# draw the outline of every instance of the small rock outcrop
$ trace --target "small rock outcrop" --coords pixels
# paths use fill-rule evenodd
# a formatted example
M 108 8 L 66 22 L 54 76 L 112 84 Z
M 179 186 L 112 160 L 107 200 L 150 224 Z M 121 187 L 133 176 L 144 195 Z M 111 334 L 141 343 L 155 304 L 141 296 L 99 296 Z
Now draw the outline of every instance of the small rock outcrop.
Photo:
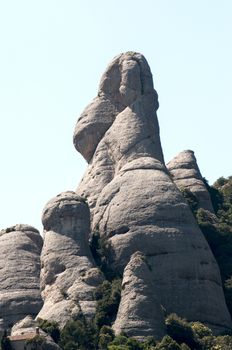
M 40 255 L 43 242 L 38 230 L 28 225 L 24 225 L 20 224 L 0 231 L 0 332 L 11 327 L 13 324 L 27 315 L 36 316 L 42 306 L 42 301 L 40 293 L 40 283 L 39 279 L 40 273 Z
M 179 189 L 186 189 L 191 191 L 196 197 L 198 201 L 198 206 L 213 213 L 214 212 L 210 196 L 205 185 L 201 174 L 193 151 L 189 150 L 181 152 L 168 163 L 167 167 L 175 183 Z
M 167 313 L 176 313 L 190 321 L 198 320 L 220 329 L 231 328 L 231 320 L 226 306 L 218 267 L 210 249 L 182 195 L 172 180 L 164 163 L 159 134 L 159 127 L 156 114 L 158 107 L 158 97 L 153 85 L 150 69 L 144 57 L 137 53 L 129 52 L 116 57 L 108 67 L 101 80 L 97 100 L 103 98 L 117 107 L 110 116 L 110 111 L 101 114 L 101 108 L 95 104 L 96 100 L 88 106 L 77 123 L 74 135 L 75 148 L 90 162 L 87 171 L 77 190 L 78 194 L 85 197 L 90 205 L 92 230 L 98 231 L 102 240 L 106 242 L 108 263 L 117 272 L 123 272 L 134 252 L 141 251 L 151 266 L 154 286 L 153 293 Z M 91 144 L 91 150 L 85 155 L 94 129 L 97 136 Z M 101 119 L 103 114 L 108 122 L 103 129 Z M 134 332 L 138 331 L 138 326 Z
M 158 299 L 154 293 L 153 277 L 151 269 L 146 260 L 146 257 L 139 252 L 137 252 L 132 255 L 130 260 L 124 271 L 122 285 L 121 301 L 119 307 L 116 320 L 113 326 L 116 335 L 124 332 L 129 336 L 141 340 L 145 337 L 150 336 L 154 336 L 157 340 L 162 338 L 165 334 L 166 330 L 163 311 Z
M 88 238 L 90 230 L 90 216 L 88 206 L 82 198 L 70 191 L 62 193 L 48 202 L 43 212 L 42 220 L 44 227 L 44 244 L 41 256 L 41 262 L 42 266 L 41 275 L 41 287 L 44 304 L 41 311 L 39 312 L 38 317 L 46 320 L 56 320 L 62 328 L 70 318 L 74 318 L 81 314 L 87 318 L 92 318 L 95 313 L 95 303 L 94 292 L 97 286 L 101 283 L 103 278 L 99 269 L 95 267 L 88 244 Z

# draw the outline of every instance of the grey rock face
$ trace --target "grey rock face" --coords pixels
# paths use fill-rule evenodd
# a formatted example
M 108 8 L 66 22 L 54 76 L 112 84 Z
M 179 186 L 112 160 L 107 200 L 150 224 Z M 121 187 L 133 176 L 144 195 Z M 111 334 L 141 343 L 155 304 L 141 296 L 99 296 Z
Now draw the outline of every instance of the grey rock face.
M 41 286 L 44 303 L 42 310 L 38 313 L 38 318 L 57 321 L 62 328 L 67 321 L 81 313 L 88 318 L 92 318 L 95 312 L 95 305 L 94 292 L 97 285 L 101 283 L 103 278 L 101 272 L 95 267 L 88 244 L 88 237 L 90 229 L 89 208 L 85 201 L 73 192 L 64 192 L 48 202 L 43 212 L 42 220 L 44 227 L 44 244 L 41 256 L 42 269 L 41 272 Z
M 123 107 L 116 116 L 108 116 L 109 124 L 105 131 L 98 134 L 98 124 L 94 120 L 99 118 L 95 108 L 87 107 L 83 117 L 77 124 L 74 138 L 77 149 L 84 155 L 85 142 L 89 142 L 88 125 L 92 122 L 95 126 L 95 131 L 99 136 L 92 148 L 87 172 L 76 192 L 86 197 L 90 205 L 92 216 L 92 230 L 97 230 L 108 247 L 108 257 L 109 263 L 116 271 L 123 272 L 133 253 L 140 251 L 144 254 L 152 270 L 154 289 L 154 296 L 158 298 L 160 304 L 165 308 L 167 313 L 176 313 L 190 320 L 196 320 L 223 328 L 231 328 L 231 321 L 225 303 L 218 266 L 191 212 L 182 195 L 172 180 L 164 164 L 159 135 L 159 129 L 156 113 L 158 106 L 157 95 L 153 88 L 152 78 L 148 64 L 142 55 L 127 53 L 115 58 L 104 74 L 100 84 L 99 95 L 103 94 L 112 101 L 120 102 Z M 82 148 L 78 147 L 79 129 Z M 83 134 L 83 119 L 85 125 Z M 90 136 L 93 129 L 91 125 Z
M 116 335 L 125 332 L 128 336 L 137 338 L 141 341 L 144 337 L 151 336 L 155 336 L 156 339 L 161 339 L 165 334 L 166 329 L 164 319 L 163 311 L 158 299 L 154 293 L 153 277 L 151 268 L 146 261 L 146 258 L 141 253 L 137 252 L 132 255 L 130 260 L 124 271 L 123 277 L 121 299 L 116 320 L 113 326 Z
M 34 316 L 38 313 L 42 305 L 42 301 L 39 288 L 40 262 L 40 254 L 43 242 L 39 232 L 33 227 L 26 225 L 17 225 L 0 231 L 0 331 L 11 327 L 16 322 L 24 317 L 28 314 Z
M 137 53 L 126 53 L 116 57 L 107 68 L 101 80 L 98 95 L 89 106 L 85 109 L 77 123 L 74 134 L 74 143 L 76 148 L 90 164 L 84 177 L 76 192 L 82 196 L 88 198 L 88 202 L 91 212 L 95 205 L 98 196 L 102 190 L 113 178 L 115 174 L 124 163 L 124 159 L 118 159 L 120 152 L 113 146 L 120 147 L 124 147 L 123 153 L 125 153 L 133 159 L 134 151 L 143 152 L 143 139 L 147 145 L 148 154 L 153 153 L 156 158 L 163 162 L 163 155 L 160 142 L 159 133 L 159 127 L 156 114 L 158 107 L 158 101 L 157 94 L 153 87 L 152 77 L 149 66 L 143 56 Z M 129 124 L 129 129 L 123 126 L 116 130 L 114 135 L 111 139 L 102 136 L 107 136 L 107 131 L 120 115 L 120 121 Z M 129 111 L 132 107 L 135 102 L 142 120 L 147 120 L 147 123 L 142 122 L 136 123 L 136 115 L 131 114 L 131 120 L 126 120 Z
M 166 165 L 174 181 L 178 188 L 182 188 L 190 190 L 194 194 L 198 200 L 199 204 L 199 208 L 202 208 L 209 211 L 213 213 L 214 212 L 210 196 L 203 181 L 202 175 L 201 174 L 193 151 L 187 150 L 180 153 Z
M 38 323 L 30 316 L 26 316 L 25 318 L 16 323 L 13 327 L 11 331 L 11 336 L 13 340 L 15 338 L 13 337 L 22 336 L 32 335 L 36 336 L 38 335 L 37 331 L 38 327 Z M 39 329 L 39 335 L 44 338 L 43 339 L 43 343 L 41 346 L 42 349 L 47 350 L 57 350 L 61 349 L 53 340 L 50 336 L 41 329 Z

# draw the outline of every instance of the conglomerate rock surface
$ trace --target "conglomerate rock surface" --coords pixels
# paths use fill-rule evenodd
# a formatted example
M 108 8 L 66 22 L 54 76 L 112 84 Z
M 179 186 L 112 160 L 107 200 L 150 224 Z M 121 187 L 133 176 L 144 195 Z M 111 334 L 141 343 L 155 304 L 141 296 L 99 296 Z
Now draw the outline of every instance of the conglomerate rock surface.
M 88 244 L 88 239 L 90 228 L 90 217 L 88 205 L 84 201 L 84 200 L 73 192 L 69 191 L 61 194 L 48 202 L 44 210 L 42 219 L 44 227 L 44 243 L 41 256 L 41 262 L 42 266 L 41 275 L 41 287 L 44 304 L 41 311 L 39 312 L 38 317 L 46 320 L 56 320 L 62 328 L 67 321 L 80 315 L 84 315 L 88 319 L 93 317 L 95 313 L 95 303 L 94 292 L 97 286 L 102 282 L 103 278 L 99 269 L 95 267 Z
M 42 305 L 42 301 L 40 293 L 40 283 L 39 279 L 40 273 L 40 254 L 43 242 L 39 232 L 34 228 L 28 225 L 24 225 L 20 224 L 0 231 L 0 332 L 12 326 L 13 324 L 27 315 L 35 316 L 39 311 Z
M 186 189 L 191 191 L 196 197 L 198 201 L 198 207 L 209 211 L 213 213 L 214 212 L 210 196 L 205 185 L 201 174 L 193 151 L 189 150 L 181 152 L 175 157 L 167 164 L 167 168 L 172 176 L 173 180 L 179 189 Z
M 130 52 L 116 57 L 108 67 L 101 80 L 98 96 L 86 109 L 77 123 L 74 135 L 74 142 L 77 150 L 82 153 L 90 164 L 76 193 L 86 198 L 91 208 L 92 230 L 98 231 L 108 250 L 107 254 L 108 262 L 115 271 L 122 273 L 134 252 L 139 251 L 146 256 L 148 262 L 151 267 L 154 286 L 154 295 L 168 314 L 173 312 L 190 320 L 199 320 L 218 330 L 231 327 L 231 320 L 225 303 L 218 266 L 189 208 L 182 195 L 172 180 L 164 164 L 156 112 L 158 105 L 157 94 L 153 87 L 152 77 L 148 64 L 142 55 Z M 111 107 L 106 109 L 106 103 L 103 104 L 102 99 Z
M 116 320 L 113 326 L 116 335 L 125 332 L 128 336 L 137 338 L 142 341 L 142 337 L 153 336 L 157 339 L 161 339 L 165 334 L 166 330 L 163 311 L 159 302 L 154 292 L 153 278 L 151 268 L 146 261 L 146 258 L 141 253 L 137 252 L 132 255 L 132 256 L 124 271 L 122 285 L 121 299 Z

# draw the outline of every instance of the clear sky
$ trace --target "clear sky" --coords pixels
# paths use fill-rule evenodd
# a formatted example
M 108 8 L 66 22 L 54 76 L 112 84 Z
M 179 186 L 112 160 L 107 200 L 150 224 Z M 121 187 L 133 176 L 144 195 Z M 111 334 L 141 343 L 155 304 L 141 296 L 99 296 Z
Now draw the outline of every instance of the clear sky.
M 232 0 L 38 0 L 0 0 L 0 115 L 1 125 L 0 150 L 1 154 L 0 203 L 0 229 L 19 223 L 31 224 L 41 230 L 41 212 L 46 202 L 59 193 L 66 190 L 75 190 L 86 168 L 86 163 L 73 147 L 72 136 L 76 121 L 81 112 L 96 94 L 100 78 L 110 60 L 116 55 L 125 51 L 135 51 L 143 53 L 147 59 L 153 74 L 155 87 L 159 95 L 160 107 L 158 111 L 162 144 L 166 163 L 185 148 L 194 150 L 203 176 L 212 183 L 219 177 L 232 175 L 231 149 L 232 111 L 231 87 L 232 83 Z

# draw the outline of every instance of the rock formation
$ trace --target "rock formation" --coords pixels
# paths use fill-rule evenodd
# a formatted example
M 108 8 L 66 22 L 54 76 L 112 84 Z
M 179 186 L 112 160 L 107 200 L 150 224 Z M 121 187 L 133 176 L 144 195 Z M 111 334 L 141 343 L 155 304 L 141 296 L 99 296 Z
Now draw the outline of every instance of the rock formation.
M 74 142 L 77 149 L 89 161 L 89 166 L 76 192 L 88 199 L 92 215 L 92 230 L 99 231 L 101 238 L 107 243 L 109 263 L 115 271 L 122 273 L 134 252 L 140 251 L 144 254 L 153 272 L 154 294 L 168 313 L 175 312 L 189 320 L 198 320 L 218 329 L 231 328 L 231 321 L 225 303 L 218 266 L 188 206 L 170 176 L 164 164 L 159 135 L 159 128 L 156 113 L 158 106 L 157 94 L 153 88 L 152 76 L 148 64 L 142 55 L 130 52 L 116 57 L 107 69 L 102 78 L 97 98 L 86 109 L 77 123 L 74 135 Z
M 42 305 L 42 300 L 40 294 L 39 284 L 40 266 L 40 254 L 42 246 L 42 239 L 38 231 L 33 227 L 26 225 L 17 225 L 0 231 L 0 332 L 12 326 L 13 324 L 27 315 L 36 316 Z
M 213 213 L 214 212 L 210 196 L 203 181 L 202 175 L 201 174 L 193 151 L 187 150 L 180 153 L 166 165 L 175 183 L 179 189 L 186 189 L 191 191 L 195 195 L 198 200 L 198 206 Z
M 149 335 L 153 335 L 159 340 L 165 333 L 164 314 L 176 313 L 190 321 L 200 321 L 211 327 L 216 333 L 232 328 L 231 320 L 225 302 L 219 270 L 213 255 L 187 203 L 178 188 L 187 188 L 197 196 L 200 207 L 208 210 L 208 214 L 212 215 L 213 209 L 192 151 L 184 151 L 165 166 L 159 133 L 159 126 L 156 113 L 158 106 L 158 95 L 154 89 L 151 71 L 144 57 L 140 53 L 128 52 L 116 57 L 109 65 L 102 77 L 97 97 L 87 106 L 77 123 L 74 134 L 74 145 L 88 162 L 88 169 L 75 193 L 70 191 L 62 193 L 48 202 L 43 212 L 44 245 L 37 229 L 24 225 L 18 225 L 0 232 L 0 330 L 10 327 L 21 319 L 11 332 L 17 336 L 37 325 L 34 317 L 58 322 L 62 329 L 71 318 L 84 317 L 87 321 L 93 319 L 96 312 L 95 291 L 105 278 L 94 262 L 89 246 L 89 240 L 94 232 L 100 237 L 102 251 L 110 272 L 123 276 L 121 301 L 113 327 L 118 335 L 122 331 L 140 340 Z M 47 339 L 47 349 L 59 349 Z M 42 247 L 40 283 L 42 300 L 39 292 L 40 255 Z
M 134 53 L 127 53 L 119 56 L 114 59 L 108 67 L 101 80 L 98 95 L 89 106 L 85 109 L 77 123 L 74 134 L 74 143 L 76 148 L 90 164 L 84 177 L 76 192 L 87 199 L 91 210 L 95 207 L 96 201 L 103 188 L 114 178 L 116 172 L 129 160 L 133 160 L 135 154 L 155 155 L 155 158 L 163 162 L 163 155 L 159 135 L 159 127 L 156 112 L 158 105 L 157 93 L 153 88 L 152 76 L 148 64 L 142 55 Z M 107 136 L 107 130 L 114 124 L 114 135 Z M 140 116 L 140 122 L 136 121 L 138 112 Z M 123 147 L 122 151 L 125 156 L 121 156 L 120 147 Z M 115 124 L 114 121 L 120 116 L 120 120 Z M 133 113 L 130 113 L 132 105 L 134 109 Z M 121 123 L 120 129 L 115 129 Z M 146 144 L 146 150 L 143 148 Z M 120 130 L 120 136 L 118 132 Z
M 123 277 L 121 299 L 116 321 L 113 326 L 116 335 L 125 332 L 128 336 L 137 338 L 141 341 L 144 337 L 151 336 L 155 336 L 156 339 L 161 339 L 165 334 L 166 329 L 165 328 L 164 315 L 160 304 L 154 292 L 153 277 L 151 268 L 146 261 L 146 258 L 138 252 L 137 252 L 132 255 L 130 260 L 124 271 Z
M 81 197 L 70 191 L 71 192 L 64 192 L 48 202 L 44 209 L 42 219 L 44 227 L 44 245 L 42 250 L 41 259 L 42 266 L 41 275 L 41 288 L 44 301 L 43 307 L 37 317 L 47 320 L 56 320 L 62 328 L 70 318 L 74 318 L 79 315 L 84 315 L 87 319 L 93 317 L 95 312 L 95 305 L 94 292 L 96 287 L 101 283 L 103 278 L 99 269 L 95 267 L 88 244 L 88 238 L 90 230 L 90 216 L 88 206 Z

